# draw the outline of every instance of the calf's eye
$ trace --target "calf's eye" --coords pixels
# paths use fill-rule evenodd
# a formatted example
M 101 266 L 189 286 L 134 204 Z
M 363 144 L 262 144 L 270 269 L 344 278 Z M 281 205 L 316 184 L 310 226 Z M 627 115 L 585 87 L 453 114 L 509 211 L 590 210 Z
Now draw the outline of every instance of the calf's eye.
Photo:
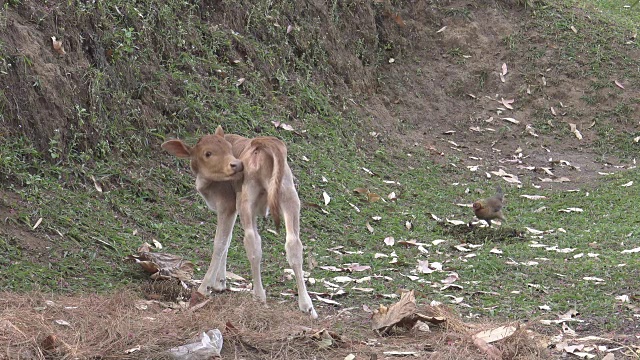
M 213 154 L 209 151 L 207 151 L 205 154 L 206 157 L 208 158 Z

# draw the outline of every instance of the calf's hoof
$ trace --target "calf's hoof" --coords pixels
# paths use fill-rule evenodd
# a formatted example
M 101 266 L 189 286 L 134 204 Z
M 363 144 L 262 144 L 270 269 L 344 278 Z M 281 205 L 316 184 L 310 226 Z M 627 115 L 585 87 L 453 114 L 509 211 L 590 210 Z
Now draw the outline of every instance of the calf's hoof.
M 314 308 L 312 307 L 306 311 L 304 312 L 308 313 L 312 320 L 313 319 L 317 319 L 318 317 L 318 316 Z
M 253 299 L 263 304 L 266 304 L 266 291 L 264 290 L 260 291 L 256 291 L 255 289 L 252 291 Z

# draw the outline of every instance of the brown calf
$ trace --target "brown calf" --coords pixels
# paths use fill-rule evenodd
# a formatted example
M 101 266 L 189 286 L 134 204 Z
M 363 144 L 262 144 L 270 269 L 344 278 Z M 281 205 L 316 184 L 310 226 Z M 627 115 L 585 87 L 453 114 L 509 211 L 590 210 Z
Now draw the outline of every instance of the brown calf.
M 217 213 L 217 227 L 214 240 L 214 249 L 210 266 L 197 292 L 206 295 L 209 287 L 216 291 L 224 291 L 226 287 L 226 258 L 236 218 L 239 212 L 241 224 L 244 230 L 244 244 L 251 266 L 253 281 L 253 295 L 262 302 L 266 302 L 266 295 L 261 279 L 261 261 L 262 257 L 261 238 L 257 230 L 257 215 L 263 216 L 270 212 L 277 227 L 283 217 L 286 230 L 286 240 L 285 247 L 287 259 L 294 272 L 298 290 L 299 309 L 314 318 L 318 317 L 307 291 L 303 277 L 302 260 L 303 247 L 299 235 L 300 200 L 294 185 L 293 175 L 287 161 L 287 148 L 281 140 L 273 137 L 261 137 L 250 139 L 237 135 L 225 134 L 219 125 L 215 134 L 202 137 L 194 147 L 190 147 L 180 140 L 169 140 L 162 144 L 163 149 L 180 158 L 189 158 L 191 168 L 196 178 L 196 189 L 204 199 L 210 209 Z

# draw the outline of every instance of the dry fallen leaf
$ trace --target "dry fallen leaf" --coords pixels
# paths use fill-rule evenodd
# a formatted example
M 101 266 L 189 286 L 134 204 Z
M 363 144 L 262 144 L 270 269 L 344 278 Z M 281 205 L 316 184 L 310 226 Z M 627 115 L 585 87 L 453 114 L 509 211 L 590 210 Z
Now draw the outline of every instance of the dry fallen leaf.
M 515 100 L 513 99 L 507 99 L 501 98 L 501 102 L 507 109 L 511 109 L 512 110 L 513 108 L 511 104 L 514 103 Z
M 508 117 L 506 118 L 502 118 L 500 119 L 505 120 L 515 124 L 519 124 L 521 122 L 513 118 L 508 118 Z
M 451 284 L 458 280 L 459 280 L 459 276 L 457 273 L 453 272 L 452 271 L 448 277 L 440 281 L 444 284 Z
M 541 231 L 533 228 L 527 227 L 524 228 L 530 233 L 534 235 L 537 235 L 544 234 L 544 231 Z
M 374 233 L 374 229 L 370 224 L 369 222 L 366 222 L 366 226 L 367 230 L 371 233 Z
M 126 355 L 127 354 L 130 354 L 141 350 L 141 346 L 139 345 L 135 346 L 137 347 L 131 348 L 129 349 L 124 351 Z
M 248 280 L 241 276 L 230 271 L 225 271 L 225 278 L 236 282 L 245 282 Z M 316 265 L 318 265 L 318 261 L 315 260 L 311 254 L 307 257 L 309 264 L 307 265 L 311 266 L 314 262 L 315 263 L 314 267 Z
M 381 333 L 385 333 L 395 327 L 410 329 L 419 321 L 425 321 L 438 324 L 447 320 L 441 317 L 426 316 L 417 312 L 417 307 L 414 292 L 414 290 L 402 293 L 399 301 L 387 307 L 381 304 L 379 309 L 375 310 L 371 318 L 371 328 Z
M 501 350 L 500 350 L 494 346 L 489 344 L 485 341 L 478 337 L 474 336 L 472 337 L 474 345 L 483 352 L 487 355 L 488 359 L 493 360 L 499 360 L 503 358 L 503 354 Z
M 617 300 L 621 300 L 619 301 L 629 303 L 630 301 L 630 299 L 628 295 L 621 295 L 614 298 Z
M 569 123 L 571 130 L 579 140 L 582 140 L 582 136 L 578 129 L 577 128 L 576 124 L 570 123 Z
M 514 334 L 517 328 L 513 326 L 502 326 L 489 330 L 481 331 L 473 336 L 483 340 L 487 343 L 490 343 L 501 340 L 510 336 Z
M 397 302 L 388 307 L 381 304 L 378 310 L 374 310 L 371 320 L 371 326 L 373 330 L 380 330 L 383 332 L 391 328 L 402 321 L 405 318 L 414 314 L 416 310 L 416 304 L 413 290 L 402 294 L 401 299 Z
M 294 131 L 294 128 L 290 125 L 283 123 L 279 121 L 271 121 L 273 125 L 277 128 L 280 128 L 287 131 Z
M 501 74 L 502 76 L 506 75 L 508 71 L 507 65 L 508 64 L 504 63 L 502 65 L 501 71 L 502 69 Z
M 373 203 L 381 200 L 382 198 L 378 194 L 374 193 L 367 193 L 367 197 L 369 202 Z
M 70 323 L 64 320 L 55 320 L 54 322 L 59 325 L 64 326 L 70 327 L 71 326 Z
M 629 249 L 621 251 L 621 253 L 636 253 L 640 252 L 640 247 L 636 247 L 638 248 Z
M 614 81 L 614 82 L 619 88 L 624 89 L 625 89 L 623 85 L 617 80 Z
M 491 174 L 498 176 L 499 176 L 504 180 L 510 183 L 521 183 L 517 175 L 511 174 L 504 171 L 505 170 L 501 168 L 497 171 L 491 171 Z
M 55 36 L 53 36 L 51 37 L 53 49 L 59 54 L 62 55 L 66 54 L 66 51 L 64 50 L 62 41 L 58 40 L 57 40 Z
M 384 355 L 392 356 L 403 357 L 411 356 L 418 357 L 419 355 L 419 353 L 415 351 L 384 351 L 383 354 Z
M 564 212 L 568 213 L 575 212 L 583 212 L 583 209 L 575 207 L 569 207 L 569 208 L 557 210 L 560 212 Z
M 102 193 L 103 191 L 102 187 L 101 186 L 97 181 L 93 175 L 90 177 L 94 184 L 94 186 L 98 192 Z
M 436 31 L 436 33 L 439 33 L 443 31 L 447 28 L 447 26 L 443 26 L 443 27 Z
M 360 272 L 364 271 L 372 269 L 371 268 L 371 266 L 367 265 L 361 265 L 357 263 L 353 263 L 355 264 L 350 264 L 346 269 L 347 271 L 354 272 Z
M 429 266 L 429 264 L 428 260 L 418 260 L 418 264 L 416 268 L 420 273 L 427 274 L 434 272 Z
M 454 220 L 446 219 L 446 223 L 447 222 L 451 224 L 456 226 L 461 225 L 466 225 L 467 223 L 463 221 L 459 220 Z
M 372 176 L 376 175 L 375 173 L 370 170 L 366 168 L 362 167 L 362 170 L 366 172 L 368 174 Z
M 395 239 L 392 237 L 386 237 L 384 240 L 385 244 L 389 246 L 393 246 L 395 242 Z
M 325 192 L 323 192 L 323 195 L 325 206 L 328 205 L 331 200 L 330 196 Z
M 32 229 L 35 230 L 41 223 L 43 219 L 42 217 L 38 219 Z
M 538 195 L 522 195 L 520 196 L 528 199 L 535 200 L 546 199 L 546 196 Z
M 183 281 L 187 281 L 191 280 L 195 266 L 192 262 L 185 260 L 181 257 L 167 253 L 155 253 L 151 252 L 151 244 L 145 243 L 137 249 L 137 255 L 128 255 L 125 260 L 133 261 L 139 264 L 146 272 L 150 273 L 153 280 L 164 280 L 174 278 Z
M 316 294 L 316 299 L 326 304 L 338 306 L 341 306 L 341 304 L 333 300 L 321 297 L 317 295 Z
M 334 277 L 332 280 L 338 283 L 346 283 L 353 282 L 355 279 L 348 276 L 337 276 L 339 277 Z
M 235 86 L 239 87 L 240 86 L 244 83 L 246 79 L 244 78 L 240 78 L 236 81 Z

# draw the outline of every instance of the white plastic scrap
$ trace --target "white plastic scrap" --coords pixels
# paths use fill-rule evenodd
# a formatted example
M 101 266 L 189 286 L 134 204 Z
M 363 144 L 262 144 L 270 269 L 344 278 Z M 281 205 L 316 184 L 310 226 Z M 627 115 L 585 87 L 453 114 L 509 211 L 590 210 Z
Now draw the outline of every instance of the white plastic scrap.
M 203 332 L 200 341 L 193 343 L 180 346 L 173 348 L 168 351 L 173 357 L 174 359 L 185 360 L 206 360 L 216 356 L 220 356 L 220 352 L 223 344 L 223 338 L 221 332 L 217 329 L 213 329 L 206 332 Z

